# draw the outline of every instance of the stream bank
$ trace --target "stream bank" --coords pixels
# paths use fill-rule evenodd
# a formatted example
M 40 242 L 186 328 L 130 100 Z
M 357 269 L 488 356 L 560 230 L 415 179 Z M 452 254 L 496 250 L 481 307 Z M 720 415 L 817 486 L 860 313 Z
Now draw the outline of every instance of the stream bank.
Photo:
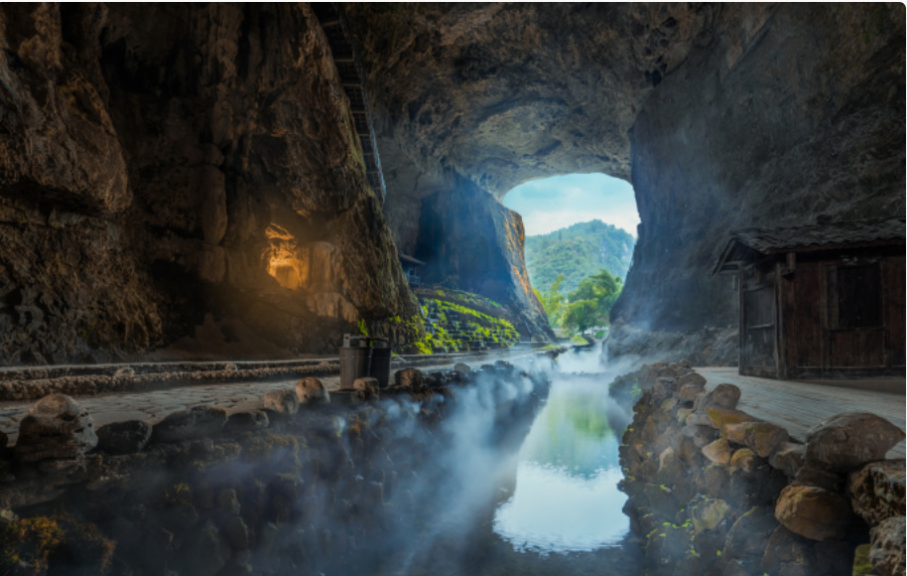
M 621 461 L 625 477 L 620 487 L 630 496 L 626 509 L 652 575 L 780 576 L 904 575 L 904 460 L 886 460 L 886 453 L 904 439 L 904 431 L 882 418 L 868 413 L 837 414 L 811 427 L 804 444 L 792 438 L 784 428 L 757 419 L 737 408 L 741 392 L 734 384 L 720 384 L 706 392 L 706 380 L 685 362 L 653 364 L 619 379 L 612 387 L 613 394 L 626 400 L 641 394 L 634 407 L 634 417 L 623 438 Z

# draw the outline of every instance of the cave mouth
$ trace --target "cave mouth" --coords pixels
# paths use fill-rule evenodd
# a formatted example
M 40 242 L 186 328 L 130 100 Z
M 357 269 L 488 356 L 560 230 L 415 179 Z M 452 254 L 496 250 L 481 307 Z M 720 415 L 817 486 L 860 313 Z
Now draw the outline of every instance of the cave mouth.
M 572 225 L 597 219 L 621 229 L 635 236 L 640 219 L 633 188 L 630 182 L 601 173 L 574 173 L 531 180 L 514 187 L 503 196 L 502 204 L 522 215 L 526 236 L 534 236 L 547 234 Z
M 610 323 L 610 311 L 631 266 L 640 219 L 631 183 L 600 173 L 576 173 L 528 181 L 510 190 L 502 200 L 503 205 L 521 215 L 525 232 L 524 257 L 529 282 L 546 313 L 550 327 L 562 336 L 580 336 L 592 328 L 591 334 L 602 335 Z M 580 309 L 580 301 L 588 302 L 588 306 Z

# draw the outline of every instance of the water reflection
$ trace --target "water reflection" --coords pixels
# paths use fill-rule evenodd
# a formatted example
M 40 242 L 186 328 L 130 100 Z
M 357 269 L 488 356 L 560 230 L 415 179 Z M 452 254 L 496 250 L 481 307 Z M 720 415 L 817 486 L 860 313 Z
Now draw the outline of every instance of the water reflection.
M 592 377 L 563 374 L 556 375 L 547 404 L 536 420 L 519 453 L 513 495 L 495 512 L 494 531 L 520 551 L 534 550 L 542 553 L 589 551 L 618 545 L 629 532 L 629 519 L 621 512 L 627 496 L 616 488 L 621 476 L 618 460 L 618 448 L 622 431 L 614 427 L 625 425 L 625 419 L 616 417 L 621 411 L 607 395 L 607 375 L 600 373 Z M 593 352 L 572 357 L 572 364 L 588 362 Z

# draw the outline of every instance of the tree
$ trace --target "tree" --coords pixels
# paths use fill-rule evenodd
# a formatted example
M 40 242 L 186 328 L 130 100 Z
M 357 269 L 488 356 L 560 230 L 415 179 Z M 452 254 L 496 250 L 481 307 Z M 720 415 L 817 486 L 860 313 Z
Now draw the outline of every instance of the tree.
M 558 326 L 564 308 L 565 298 L 559 291 L 561 285 L 564 279 L 564 275 L 560 274 L 545 293 L 535 291 L 545 311 L 549 321 L 549 324 L 552 328 Z
M 602 269 L 596 274 L 581 280 L 577 289 L 569 294 L 569 302 L 566 306 L 561 319 L 562 325 L 566 328 L 583 332 L 591 327 L 608 325 L 610 312 L 622 288 L 622 279 L 611 275 L 607 270 Z

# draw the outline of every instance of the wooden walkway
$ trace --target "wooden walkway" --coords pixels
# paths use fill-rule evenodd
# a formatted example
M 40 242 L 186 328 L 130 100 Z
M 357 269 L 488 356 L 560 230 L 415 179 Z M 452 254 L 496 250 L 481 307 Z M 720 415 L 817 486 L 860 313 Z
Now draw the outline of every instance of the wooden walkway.
M 826 418 L 843 412 L 869 412 L 884 417 L 905 431 L 905 386 L 900 386 L 901 394 L 861 389 L 859 381 L 853 381 L 854 387 L 845 387 L 843 381 L 834 386 L 816 382 L 778 380 L 739 375 L 736 368 L 695 368 L 707 381 L 706 389 L 710 389 L 721 383 L 729 383 L 738 386 L 742 392 L 739 408 L 758 419 L 783 427 L 797 440 L 804 441 L 809 428 Z M 905 442 L 901 443 L 889 452 L 888 458 L 905 458 Z

